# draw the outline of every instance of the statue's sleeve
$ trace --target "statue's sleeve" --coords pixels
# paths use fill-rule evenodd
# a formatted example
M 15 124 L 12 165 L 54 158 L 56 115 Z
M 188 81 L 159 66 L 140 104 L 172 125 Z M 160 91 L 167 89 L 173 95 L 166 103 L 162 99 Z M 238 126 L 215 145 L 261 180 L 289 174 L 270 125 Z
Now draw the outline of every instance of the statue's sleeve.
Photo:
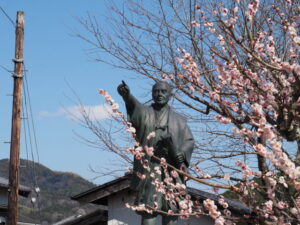
M 180 147 L 182 153 L 183 153 L 185 161 L 186 166 L 189 166 L 190 161 L 191 157 L 194 147 L 195 142 L 192 134 L 188 126 L 186 125 L 182 132 L 183 132 L 182 138 L 183 137 L 184 139 Z
M 126 102 L 125 100 L 126 106 L 127 116 L 127 120 L 132 123 L 135 128 L 138 129 L 139 129 L 141 121 L 143 121 L 144 113 L 145 110 L 143 105 L 133 96 L 131 95 L 129 99 Z

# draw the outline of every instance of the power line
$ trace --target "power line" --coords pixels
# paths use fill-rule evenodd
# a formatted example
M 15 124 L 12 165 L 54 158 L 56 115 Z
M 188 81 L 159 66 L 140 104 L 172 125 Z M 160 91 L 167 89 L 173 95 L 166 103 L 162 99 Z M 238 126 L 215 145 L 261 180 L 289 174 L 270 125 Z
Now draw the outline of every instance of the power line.
M 34 142 L 36 151 L 37 161 L 39 163 L 40 163 L 39 154 L 39 150 L 37 140 L 35 127 L 35 123 L 34 122 L 32 110 L 31 103 L 29 88 L 27 77 L 26 68 L 24 63 L 24 71 L 25 85 L 24 85 L 27 92 L 28 98 L 29 111 L 31 123 L 33 134 Z
M 12 24 L 15 28 L 16 25 L 13 19 L 11 19 L 11 17 L 6 13 L 4 9 L 0 6 L 0 9 L 6 17 Z
M 39 221 L 41 224 L 41 215 L 40 200 L 39 193 L 35 190 L 39 189 L 38 184 L 38 177 L 35 164 L 36 164 L 34 154 L 34 152 L 33 148 L 35 147 L 38 160 L 38 164 L 39 162 L 39 155 L 37 142 L 35 128 L 34 124 L 32 111 L 29 91 L 27 77 L 26 69 L 25 64 L 23 64 L 24 68 L 23 73 L 23 77 L 25 81 L 24 84 L 24 90 L 23 88 L 24 94 L 24 104 L 25 106 L 23 111 L 27 112 L 26 113 L 26 118 L 27 118 L 26 122 L 29 137 L 30 149 L 32 160 L 33 183 L 35 193 L 36 193 L 38 212 L 38 217 L 40 221 Z M 33 147 L 33 143 L 31 142 L 34 142 L 34 147 Z M 33 139 L 32 136 L 32 132 L 33 134 Z

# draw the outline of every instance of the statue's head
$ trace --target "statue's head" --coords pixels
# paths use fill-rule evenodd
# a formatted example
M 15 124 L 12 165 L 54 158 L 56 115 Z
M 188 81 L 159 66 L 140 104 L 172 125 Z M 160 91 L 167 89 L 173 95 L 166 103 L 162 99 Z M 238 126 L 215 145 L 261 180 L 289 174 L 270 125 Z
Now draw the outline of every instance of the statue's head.
M 152 97 L 155 103 L 155 104 L 159 105 L 163 105 L 167 104 L 171 96 L 171 91 L 172 89 L 170 85 L 166 82 L 162 81 L 159 81 L 155 83 L 152 88 Z

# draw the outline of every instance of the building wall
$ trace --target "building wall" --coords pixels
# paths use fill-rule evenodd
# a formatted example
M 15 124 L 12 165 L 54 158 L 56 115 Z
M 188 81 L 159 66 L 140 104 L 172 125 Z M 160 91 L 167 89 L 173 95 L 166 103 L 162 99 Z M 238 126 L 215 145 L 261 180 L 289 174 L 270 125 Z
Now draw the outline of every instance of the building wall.
M 1 188 L 0 186 L 0 205 L 7 205 L 8 203 L 8 197 L 7 188 Z
M 125 203 L 129 203 L 133 202 L 134 196 L 128 191 L 123 191 L 109 197 L 108 200 L 108 225 L 136 225 L 140 224 L 141 219 L 142 218 L 138 215 L 133 211 L 125 207 Z M 213 220 L 208 217 L 202 217 L 200 218 L 192 217 L 187 220 L 183 220 L 179 219 L 178 224 L 179 225 L 212 225 L 214 224 Z M 157 220 L 156 225 L 161 225 L 161 217 L 159 216 Z

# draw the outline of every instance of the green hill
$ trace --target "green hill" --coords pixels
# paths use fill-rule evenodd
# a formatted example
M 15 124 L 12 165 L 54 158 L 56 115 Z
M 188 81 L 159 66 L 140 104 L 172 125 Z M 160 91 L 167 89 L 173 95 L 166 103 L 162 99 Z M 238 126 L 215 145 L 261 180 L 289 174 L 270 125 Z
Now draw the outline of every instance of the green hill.
M 31 196 L 27 198 L 20 198 L 20 220 L 24 222 L 36 222 L 45 225 L 54 223 L 75 213 L 79 208 L 79 203 L 70 200 L 70 196 L 80 193 L 95 186 L 94 184 L 73 173 L 53 171 L 46 167 L 40 164 L 34 163 L 31 161 L 21 160 L 20 167 L 20 184 L 27 186 L 32 188 Z M 3 177 L 8 178 L 8 159 L 0 160 L 0 176 Z M 35 197 L 37 200 L 34 206 L 31 202 L 31 197 Z M 35 187 L 39 187 L 40 191 L 38 194 L 34 191 Z M 90 205 L 84 209 L 89 211 L 91 206 Z

